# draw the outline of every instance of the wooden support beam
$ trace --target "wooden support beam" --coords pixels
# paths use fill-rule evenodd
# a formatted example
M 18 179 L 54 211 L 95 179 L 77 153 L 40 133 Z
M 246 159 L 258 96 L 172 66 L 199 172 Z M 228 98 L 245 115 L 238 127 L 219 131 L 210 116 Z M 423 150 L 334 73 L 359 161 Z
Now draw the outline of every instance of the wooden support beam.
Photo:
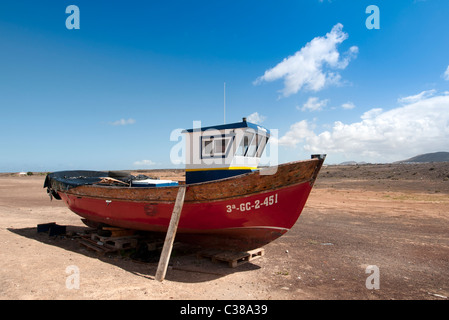
M 186 186 L 182 184 L 179 188 L 176 200 L 172 214 L 169 226 L 160 258 L 155 278 L 159 281 L 163 281 L 165 277 L 168 265 L 169 260 L 173 245 L 183 205 L 185 196 Z

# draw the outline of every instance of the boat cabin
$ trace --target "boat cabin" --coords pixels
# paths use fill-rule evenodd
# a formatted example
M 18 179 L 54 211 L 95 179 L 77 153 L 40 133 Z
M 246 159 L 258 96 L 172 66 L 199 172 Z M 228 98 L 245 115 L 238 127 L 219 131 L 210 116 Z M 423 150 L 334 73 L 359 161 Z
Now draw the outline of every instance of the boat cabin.
M 269 130 L 253 123 L 247 122 L 245 117 L 242 122 L 184 130 L 186 145 L 186 184 L 216 180 L 250 172 L 258 169 L 259 162 L 270 136 Z

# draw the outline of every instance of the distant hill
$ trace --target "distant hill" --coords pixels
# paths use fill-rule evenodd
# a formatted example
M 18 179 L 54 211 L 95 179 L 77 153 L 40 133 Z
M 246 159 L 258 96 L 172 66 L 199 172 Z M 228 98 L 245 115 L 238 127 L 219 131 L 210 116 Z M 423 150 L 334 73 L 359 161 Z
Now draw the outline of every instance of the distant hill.
M 404 160 L 396 162 L 397 163 L 412 163 L 433 162 L 449 162 L 449 152 L 437 152 L 433 153 L 428 153 L 420 155 Z

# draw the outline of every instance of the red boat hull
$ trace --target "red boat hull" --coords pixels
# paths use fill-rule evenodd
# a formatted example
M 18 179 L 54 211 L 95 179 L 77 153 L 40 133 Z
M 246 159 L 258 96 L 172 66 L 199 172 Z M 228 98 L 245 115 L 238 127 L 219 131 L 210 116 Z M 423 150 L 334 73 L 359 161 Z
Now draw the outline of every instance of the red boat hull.
M 301 214 L 324 159 L 315 158 L 305 161 L 301 161 L 280 165 L 274 174 L 268 175 L 258 171 L 215 181 L 187 185 L 185 198 L 177 231 L 176 240 L 196 243 L 202 246 L 236 250 L 249 250 L 263 246 L 284 234 L 294 225 Z M 63 200 L 73 212 L 89 221 L 118 227 L 158 233 L 163 237 L 168 229 L 177 193 L 179 187 L 160 187 L 138 188 L 123 186 L 110 186 L 95 182 L 103 173 L 95 172 L 87 178 L 81 176 L 91 174 L 87 172 L 60 172 L 48 175 L 44 185 L 50 194 Z
M 230 247 L 249 250 L 262 246 L 274 240 L 287 232 L 296 222 L 313 187 L 307 182 L 272 191 L 240 198 L 206 203 L 200 202 L 186 202 L 183 207 L 177 231 L 177 238 L 186 241 L 202 244 L 208 243 L 212 247 Z M 85 197 L 59 192 L 61 197 L 73 212 L 88 220 L 124 228 L 163 233 L 167 231 L 173 209 L 175 203 L 153 203 L 112 200 Z

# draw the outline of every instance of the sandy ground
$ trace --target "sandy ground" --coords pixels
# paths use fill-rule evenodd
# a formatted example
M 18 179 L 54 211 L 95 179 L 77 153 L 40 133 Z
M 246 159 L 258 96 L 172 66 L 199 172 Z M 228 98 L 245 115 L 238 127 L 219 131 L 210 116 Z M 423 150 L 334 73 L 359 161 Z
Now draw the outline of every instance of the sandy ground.
M 3 173 L 0 178 L 0 299 L 124 299 L 201 300 L 205 299 L 276 300 L 327 300 L 331 299 L 368 300 L 447 300 L 449 293 L 449 163 L 438 164 L 400 165 L 329 166 L 323 168 L 305 208 L 297 223 L 286 235 L 264 247 L 266 255 L 249 263 L 233 268 L 196 257 L 194 250 L 175 249 L 165 280 L 161 282 L 154 280 L 157 263 L 138 263 L 123 255 L 117 254 L 102 256 L 81 246 L 71 237 L 51 237 L 36 230 L 37 224 L 52 222 L 67 226 L 69 231 L 83 231 L 87 228 L 76 215 L 70 212 L 61 201 L 50 201 L 43 187 L 44 175 L 19 177 Z M 79 288 L 69 288 L 74 270 L 78 270 Z M 374 284 L 379 284 L 379 289 L 373 288 Z

